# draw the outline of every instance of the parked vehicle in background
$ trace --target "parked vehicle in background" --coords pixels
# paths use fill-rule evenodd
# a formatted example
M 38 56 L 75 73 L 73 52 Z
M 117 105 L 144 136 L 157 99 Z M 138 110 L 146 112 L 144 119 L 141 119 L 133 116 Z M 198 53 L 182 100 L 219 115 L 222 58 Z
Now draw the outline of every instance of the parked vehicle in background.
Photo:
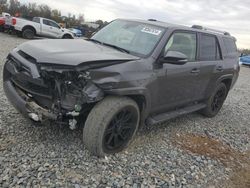
M 18 35 L 23 37 L 24 38 L 31 39 L 35 37 L 33 36 L 40 36 L 50 38 L 61 38 L 66 39 L 66 38 L 70 39 L 74 38 L 74 37 L 73 33 L 69 30 L 62 28 L 56 22 L 52 20 L 40 17 L 34 17 L 32 20 L 32 21 L 20 18 L 15 18 L 15 23 L 13 23 L 14 30 L 16 31 Z
M 205 117 L 215 117 L 220 110 L 230 90 L 236 82 L 240 71 L 237 48 L 235 43 L 236 39 L 228 33 L 198 26 L 187 27 L 151 20 L 150 21 L 118 19 L 106 26 L 89 39 L 81 40 L 38 40 L 24 43 L 16 48 L 8 55 L 3 72 L 3 86 L 7 97 L 18 110 L 33 121 L 42 122 L 53 121 L 74 129 L 79 125 L 84 125 L 83 132 L 83 140 L 86 148 L 96 155 L 101 156 L 118 152 L 122 150 L 128 145 L 138 129 L 140 123 L 152 126 L 178 116 L 196 111 L 200 111 Z
M 250 66 L 250 55 L 243 55 L 242 53 L 242 57 L 241 55 L 240 60 L 241 64 Z
M 76 37 L 82 37 L 83 35 L 81 30 L 73 28 L 68 28 L 74 35 Z
M 7 30 L 7 32 L 10 28 L 12 24 L 12 22 L 10 18 L 11 18 L 11 15 L 8 13 L 3 12 L 1 17 L 0 18 L 0 31 L 2 32 Z
M 2 17 L 7 17 L 8 15 L 8 17 L 12 15 L 8 14 L 10 13 L 2 12 Z
M 14 26 L 16 23 L 16 17 L 8 16 L 5 17 L 5 22 L 4 29 L 6 32 L 11 33 L 15 31 Z
M 4 17 L 0 17 L 0 32 L 3 32 L 4 31 L 5 19 Z

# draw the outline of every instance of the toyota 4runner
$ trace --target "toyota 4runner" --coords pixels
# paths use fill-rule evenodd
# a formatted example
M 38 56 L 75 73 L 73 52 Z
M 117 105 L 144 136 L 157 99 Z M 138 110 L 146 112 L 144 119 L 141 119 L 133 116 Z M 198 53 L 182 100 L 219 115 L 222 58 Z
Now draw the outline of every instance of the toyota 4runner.
M 230 90 L 236 82 L 239 72 L 238 54 L 234 38 L 229 33 L 211 29 L 196 25 L 189 27 L 170 24 L 153 20 L 149 21 L 117 19 L 102 29 L 89 39 L 69 40 L 41 40 L 26 42 L 11 51 L 7 58 L 4 68 L 3 78 L 4 90 L 10 102 L 25 116 L 37 122 L 45 123 L 49 121 L 56 122 L 63 125 L 67 125 L 72 129 L 83 124 L 83 141 L 87 149 L 96 155 L 101 156 L 118 152 L 124 149 L 129 143 L 137 131 L 139 126 L 144 124 L 151 126 L 181 115 L 197 111 L 208 117 L 213 117 L 219 112 Z

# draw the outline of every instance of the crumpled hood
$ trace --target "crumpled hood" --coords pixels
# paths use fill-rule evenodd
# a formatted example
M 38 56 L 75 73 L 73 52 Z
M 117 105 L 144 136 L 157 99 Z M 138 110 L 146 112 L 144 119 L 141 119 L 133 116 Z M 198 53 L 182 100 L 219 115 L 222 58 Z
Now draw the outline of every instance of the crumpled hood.
M 110 47 L 105 46 L 81 39 L 73 39 L 75 40 L 69 39 L 51 39 L 49 40 L 37 40 L 31 41 L 24 43 L 17 47 L 21 51 L 36 59 L 37 63 L 51 64 L 62 65 L 69 65 L 76 66 L 80 64 L 84 64 L 84 62 L 96 62 L 100 61 L 101 62 L 106 61 L 104 62 L 113 61 L 111 62 L 118 61 L 127 61 L 140 59 L 138 57 L 128 54 L 119 51 Z

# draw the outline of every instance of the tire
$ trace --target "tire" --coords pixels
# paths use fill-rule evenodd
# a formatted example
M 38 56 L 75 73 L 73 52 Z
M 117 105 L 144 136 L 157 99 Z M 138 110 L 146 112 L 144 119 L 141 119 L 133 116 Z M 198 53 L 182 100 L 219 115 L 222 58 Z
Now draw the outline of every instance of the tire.
M 201 110 L 201 114 L 202 114 L 207 117 L 211 118 L 217 115 L 220 110 L 222 107 L 227 96 L 228 92 L 228 90 L 225 84 L 223 83 L 219 83 L 221 84 L 217 85 L 213 93 L 206 102 L 207 107 Z
M 23 38 L 28 39 L 33 39 L 35 35 L 35 31 L 34 30 L 30 28 L 27 28 L 23 30 L 22 34 Z
M 83 131 L 83 141 L 87 149 L 94 155 L 102 157 L 106 155 L 113 154 L 121 151 L 127 147 L 133 138 L 138 128 L 140 117 L 140 112 L 138 106 L 135 101 L 129 98 L 125 97 L 120 97 L 110 96 L 105 98 L 94 106 L 87 118 Z
M 4 27 L 2 26 L 0 26 L 0 32 L 4 32 Z

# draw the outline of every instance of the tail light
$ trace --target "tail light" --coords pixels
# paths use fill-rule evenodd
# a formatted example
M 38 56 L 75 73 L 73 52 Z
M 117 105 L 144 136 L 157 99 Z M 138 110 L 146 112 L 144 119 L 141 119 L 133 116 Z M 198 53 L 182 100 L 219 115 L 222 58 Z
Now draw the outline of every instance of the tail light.
M 14 18 L 12 18 L 12 25 L 15 25 L 16 23 L 16 19 Z

